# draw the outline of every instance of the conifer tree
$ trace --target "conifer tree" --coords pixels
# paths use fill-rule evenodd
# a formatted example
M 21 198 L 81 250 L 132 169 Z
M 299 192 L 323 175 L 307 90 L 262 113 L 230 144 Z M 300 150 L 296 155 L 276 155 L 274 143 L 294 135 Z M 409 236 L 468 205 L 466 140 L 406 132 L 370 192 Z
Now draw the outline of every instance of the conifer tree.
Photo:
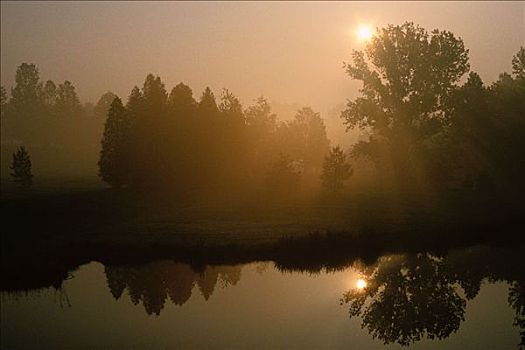
M 130 119 L 127 112 L 122 104 L 120 98 L 116 97 L 112 103 L 108 112 L 108 116 L 106 122 L 102 142 L 102 149 L 100 154 L 99 167 L 99 175 L 102 179 L 113 187 L 121 187 L 127 184 L 127 177 L 129 170 L 127 165 L 129 142 L 129 130 L 131 126 Z

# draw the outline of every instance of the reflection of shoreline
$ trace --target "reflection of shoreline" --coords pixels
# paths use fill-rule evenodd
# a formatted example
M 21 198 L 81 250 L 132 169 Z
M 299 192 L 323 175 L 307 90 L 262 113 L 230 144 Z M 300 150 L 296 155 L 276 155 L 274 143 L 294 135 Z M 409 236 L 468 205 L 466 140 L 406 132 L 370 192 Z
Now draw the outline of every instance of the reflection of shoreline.
M 1 291 L 21 291 L 49 287 L 59 288 L 70 272 L 82 265 L 94 261 L 100 262 L 107 266 L 125 265 L 134 266 L 162 260 L 168 260 L 189 265 L 195 271 L 203 271 L 207 265 L 236 265 L 262 261 L 272 261 L 279 270 L 316 272 L 323 270 L 340 270 L 352 265 L 356 261 L 363 261 L 367 264 L 372 264 L 381 256 L 396 254 L 406 254 L 426 252 L 436 255 L 442 255 L 451 249 L 456 249 L 484 243 L 494 246 L 522 247 L 525 236 L 510 232 L 496 235 L 486 228 L 482 232 L 451 232 L 440 236 L 436 227 L 436 233 L 426 236 L 421 232 L 408 232 L 398 235 L 380 234 L 374 231 L 357 234 L 318 233 L 290 238 L 285 237 L 275 242 L 245 245 L 231 245 L 180 244 L 164 245 L 110 244 L 78 242 L 74 243 L 67 240 L 60 245 L 51 245 L 30 241 L 12 246 L 2 246 L 2 260 L 0 266 L 2 274 Z
M 523 244 L 512 247 L 477 246 L 452 250 L 445 254 L 409 253 L 382 256 L 372 263 L 356 260 L 348 264 L 365 283 L 359 288 L 355 284 L 342 296 L 341 303 L 348 307 L 350 316 L 360 319 L 363 327 L 374 337 L 386 343 L 398 343 L 402 345 L 409 345 L 423 339 L 445 339 L 459 329 L 465 318 L 466 306 L 469 301 L 476 297 L 484 283 L 504 282 L 509 285 L 508 303 L 515 311 L 514 325 L 518 327 L 521 335 L 521 343 L 525 342 L 525 287 L 525 272 L 522 268 Z M 104 263 L 107 286 L 113 297 L 120 300 L 127 293 L 126 301 L 136 305 L 141 304 L 148 315 L 160 315 L 166 304 L 184 305 L 194 293 L 199 293 L 208 302 L 217 287 L 235 286 L 241 279 L 241 271 L 245 265 L 191 265 L 171 260 L 159 260 L 151 262 L 128 264 Z M 331 265 L 322 262 L 310 269 L 303 264 L 285 266 L 274 263 L 275 270 L 288 273 L 327 273 L 343 269 L 342 265 Z M 255 266 L 255 273 L 262 273 L 269 263 L 263 262 Z M 61 291 L 61 283 L 56 288 Z

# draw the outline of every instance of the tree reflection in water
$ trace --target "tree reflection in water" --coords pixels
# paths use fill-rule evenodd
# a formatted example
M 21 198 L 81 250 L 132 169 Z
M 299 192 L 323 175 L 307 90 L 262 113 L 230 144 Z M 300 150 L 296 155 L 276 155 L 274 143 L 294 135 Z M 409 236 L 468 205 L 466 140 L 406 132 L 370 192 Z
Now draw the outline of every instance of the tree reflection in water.
M 350 291 L 345 294 L 344 301 L 350 304 L 350 317 L 361 316 L 363 321 L 362 326 L 367 328 L 371 335 L 382 340 L 386 343 L 397 342 L 402 345 L 407 345 L 424 337 L 443 339 L 458 329 L 460 324 L 464 319 L 466 302 L 458 293 L 453 283 L 441 270 L 441 260 L 426 254 L 418 254 L 414 256 L 391 256 L 380 259 L 377 266 L 365 268 L 362 272 L 366 277 L 368 283 L 366 288 Z
M 525 280 L 520 281 L 516 281 L 511 284 L 509 291 L 509 295 L 508 299 L 509 303 L 516 313 L 514 320 L 514 326 L 516 326 L 520 329 L 520 333 L 521 339 L 519 346 L 520 349 L 525 349 Z
M 422 339 L 442 339 L 457 331 L 465 316 L 466 302 L 478 295 L 483 279 L 491 282 L 504 281 L 510 283 L 509 302 L 516 312 L 514 325 L 520 328 L 521 336 L 521 348 L 524 346 L 525 317 L 524 310 L 524 284 L 520 281 L 523 277 L 520 261 L 520 249 L 510 254 L 498 250 L 492 251 L 481 248 L 474 248 L 457 254 L 440 257 L 426 253 L 387 256 L 379 258 L 377 262 L 369 267 L 354 263 L 355 268 L 363 275 L 367 283 L 366 288 L 349 290 L 343 296 L 340 303 L 348 304 L 350 317 L 361 317 L 361 328 L 366 328 L 373 338 L 378 338 L 386 344 L 395 343 L 406 346 Z
M 136 306 L 141 300 L 147 313 L 159 315 L 165 304 L 167 297 L 175 304 L 181 306 L 190 298 L 195 284 L 197 284 L 201 293 L 206 301 L 210 298 L 218 282 L 224 287 L 237 284 L 241 275 L 241 266 L 221 266 L 207 267 L 200 273 L 194 271 L 189 265 L 170 261 L 158 261 L 139 266 L 105 266 L 105 272 L 109 289 L 115 299 L 119 299 L 127 288 L 131 300 Z

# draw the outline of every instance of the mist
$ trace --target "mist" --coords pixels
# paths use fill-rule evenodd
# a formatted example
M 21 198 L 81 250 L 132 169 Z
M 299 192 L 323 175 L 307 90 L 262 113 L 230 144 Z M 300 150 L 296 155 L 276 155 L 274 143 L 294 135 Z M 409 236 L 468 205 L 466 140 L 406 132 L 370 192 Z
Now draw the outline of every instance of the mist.
M 351 344 L 370 349 L 410 346 L 443 349 L 488 346 L 495 348 L 525 347 L 524 277 L 520 259 L 524 253 L 525 132 L 525 6 L 523 2 L 407 3 L 238 2 L 1 2 L 1 7 L 1 248 L 2 348 L 72 347 L 77 348 L 346 348 Z M 78 336 L 89 330 L 89 342 Z

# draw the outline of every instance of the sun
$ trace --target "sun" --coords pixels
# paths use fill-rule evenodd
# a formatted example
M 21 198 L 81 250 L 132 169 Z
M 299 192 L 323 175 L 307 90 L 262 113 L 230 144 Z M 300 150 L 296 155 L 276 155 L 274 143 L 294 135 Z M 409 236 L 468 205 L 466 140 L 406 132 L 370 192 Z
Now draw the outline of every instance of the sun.
M 373 34 L 373 30 L 372 30 L 371 26 L 366 25 L 362 25 L 358 27 L 357 32 L 357 36 L 359 40 L 359 41 L 364 42 L 368 41 L 372 38 Z
M 356 285 L 357 289 L 362 290 L 367 287 L 367 282 L 363 279 L 358 279 L 356 283 Z

